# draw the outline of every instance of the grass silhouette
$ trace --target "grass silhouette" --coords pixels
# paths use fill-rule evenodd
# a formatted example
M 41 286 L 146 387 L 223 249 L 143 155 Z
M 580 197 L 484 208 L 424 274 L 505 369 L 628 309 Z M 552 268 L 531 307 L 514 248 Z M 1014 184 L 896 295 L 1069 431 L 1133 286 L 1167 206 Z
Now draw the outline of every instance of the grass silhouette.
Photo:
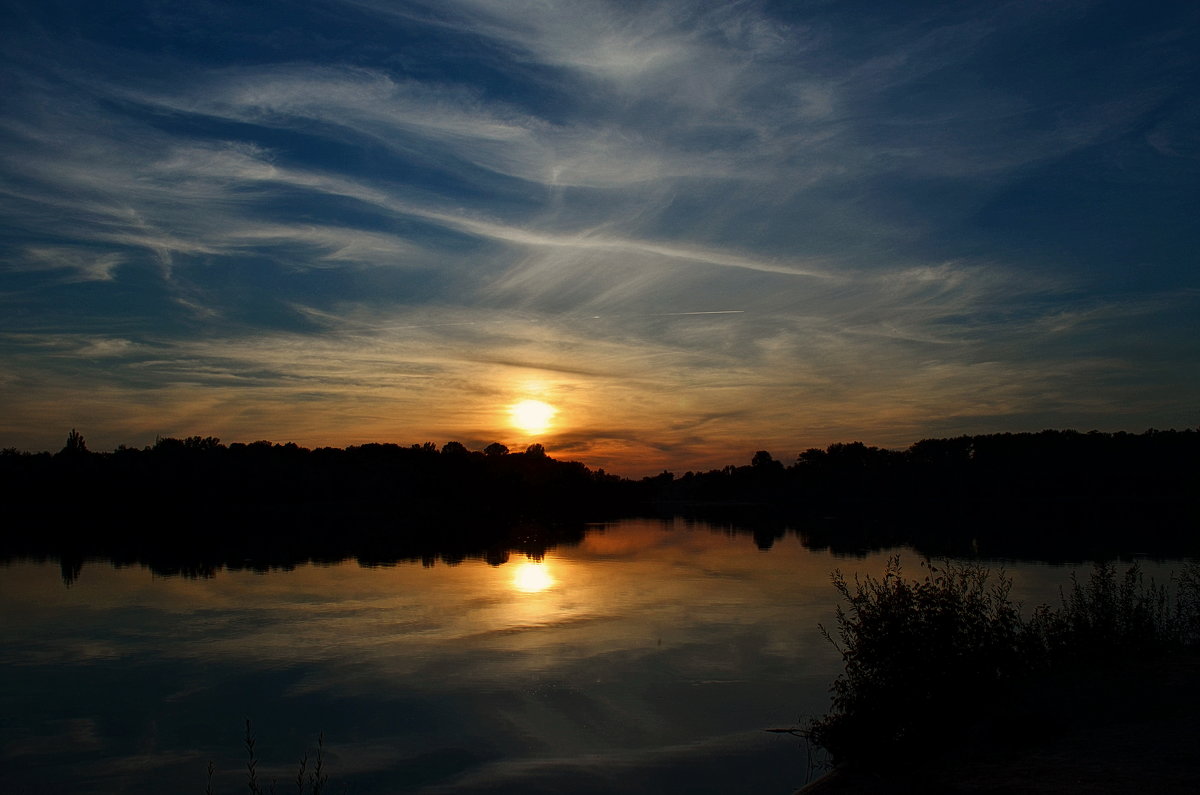
M 1065 683 L 1103 676 L 1106 669 L 1196 647 L 1200 637 L 1200 565 L 1192 563 L 1176 574 L 1171 589 L 1147 580 L 1136 563 L 1120 573 L 1113 563 L 1099 563 L 1084 582 L 1073 576 L 1058 608 L 1043 604 L 1027 615 L 1011 597 L 1011 579 L 977 564 L 923 562 L 925 573 L 919 580 L 905 577 L 898 557 L 893 557 L 881 578 L 857 577 L 852 581 L 835 571 L 832 582 L 845 604 L 838 607 L 835 629 L 821 631 L 841 652 L 846 668 L 833 684 L 831 711 L 809 723 L 802 734 L 829 752 L 836 765 L 901 771 L 970 741 L 978 741 L 984 725 L 988 742 L 1022 733 L 1036 710 L 1022 694 L 1045 691 L 1047 682 Z
M 296 795 L 321 795 L 328 782 L 328 775 L 325 770 L 323 738 L 322 732 L 318 737 L 313 762 L 313 769 L 309 770 L 310 756 L 306 750 L 299 761 L 296 776 L 294 780 Z M 256 740 L 253 733 L 251 720 L 247 718 L 245 722 L 245 734 L 244 745 L 247 753 L 246 770 L 246 785 L 251 795 L 276 795 L 278 782 L 273 779 L 267 783 L 265 790 L 259 780 L 257 770 L 258 761 L 255 750 Z M 213 785 L 215 766 L 210 760 L 207 770 L 207 778 L 206 795 L 214 795 Z

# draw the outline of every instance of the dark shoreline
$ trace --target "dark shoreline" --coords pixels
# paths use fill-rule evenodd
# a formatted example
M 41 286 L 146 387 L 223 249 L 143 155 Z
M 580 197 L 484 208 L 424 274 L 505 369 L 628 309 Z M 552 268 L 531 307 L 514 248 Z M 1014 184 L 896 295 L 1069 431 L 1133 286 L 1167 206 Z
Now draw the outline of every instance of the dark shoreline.
M 1151 659 L 1103 664 L 1030 683 L 1011 702 L 1007 714 L 982 717 L 977 725 L 964 728 L 962 745 L 904 770 L 872 771 L 849 768 L 835 770 L 797 791 L 806 795 L 842 795 L 884 793 L 928 793 L 950 795 L 973 793 L 1105 793 L 1153 792 L 1169 795 L 1200 792 L 1200 763 L 1195 756 L 1200 740 L 1200 650 L 1167 652 Z
M 631 480 L 547 455 L 539 444 L 514 453 L 498 443 L 476 452 L 454 442 L 442 446 L 381 444 L 315 449 L 265 442 L 223 444 L 215 438 L 160 439 L 151 447 L 96 453 L 73 431 L 58 454 L 0 450 L 0 496 L 9 529 L 0 543 L 0 556 L 38 556 L 61 559 L 65 573 L 89 556 L 143 562 L 164 571 L 201 572 L 218 564 L 285 567 L 301 562 L 356 558 L 366 562 L 487 560 L 502 563 L 512 552 L 536 556 L 555 544 L 577 542 L 586 523 L 638 516 L 700 520 L 748 537 L 763 551 L 794 537 L 807 548 L 859 556 L 883 549 L 911 545 L 921 556 L 1070 563 L 1144 555 L 1172 559 L 1200 556 L 1200 431 L 1150 431 L 1141 434 L 1053 431 L 922 440 L 906 450 L 884 450 L 852 442 L 803 451 L 788 465 L 759 450 L 748 465 Z

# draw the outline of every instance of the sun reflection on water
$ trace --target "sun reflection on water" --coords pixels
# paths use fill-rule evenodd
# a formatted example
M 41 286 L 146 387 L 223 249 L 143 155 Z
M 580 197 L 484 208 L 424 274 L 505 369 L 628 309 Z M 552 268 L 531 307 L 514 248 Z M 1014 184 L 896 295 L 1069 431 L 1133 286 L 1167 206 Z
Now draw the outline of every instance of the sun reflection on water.
M 519 591 L 526 593 L 535 593 L 543 591 L 555 584 L 555 580 L 551 575 L 543 562 L 528 561 L 518 565 L 513 576 L 513 586 Z

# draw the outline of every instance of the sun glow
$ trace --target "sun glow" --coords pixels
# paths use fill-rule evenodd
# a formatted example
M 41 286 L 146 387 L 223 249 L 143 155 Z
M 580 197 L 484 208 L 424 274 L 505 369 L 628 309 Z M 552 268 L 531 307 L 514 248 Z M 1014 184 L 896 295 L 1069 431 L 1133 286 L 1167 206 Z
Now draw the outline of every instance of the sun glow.
M 556 582 L 542 563 L 528 561 L 517 566 L 513 578 L 513 585 L 517 590 L 527 593 L 535 593 L 545 590 Z
M 544 432 L 550 425 L 552 419 L 557 412 L 555 408 L 549 404 L 539 400 L 527 399 L 514 404 L 510 409 L 511 421 L 514 427 L 527 433 L 535 434 Z

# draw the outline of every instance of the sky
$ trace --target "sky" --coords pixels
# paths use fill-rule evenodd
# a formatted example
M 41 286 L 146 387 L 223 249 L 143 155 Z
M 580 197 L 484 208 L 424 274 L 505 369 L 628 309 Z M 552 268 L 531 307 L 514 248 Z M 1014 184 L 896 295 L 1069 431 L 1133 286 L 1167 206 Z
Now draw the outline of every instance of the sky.
M 368 442 L 544 445 L 549 454 L 630 475 L 746 463 L 761 448 L 788 462 L 801 450 L 846 440 L 902 448 L 924 437 L 1060 428 L 1139 431 L 1200 423 L 1200 5 L 1193 2 L 740 2 L 509 0 L 3 1 L 0 34 L 0 447 L 58 450 L 72 427 L 97 451 L 192 435 L 337 447 Z M 537 399 L 556 411 L 541 432 L 513 426 L 511 405 Z

